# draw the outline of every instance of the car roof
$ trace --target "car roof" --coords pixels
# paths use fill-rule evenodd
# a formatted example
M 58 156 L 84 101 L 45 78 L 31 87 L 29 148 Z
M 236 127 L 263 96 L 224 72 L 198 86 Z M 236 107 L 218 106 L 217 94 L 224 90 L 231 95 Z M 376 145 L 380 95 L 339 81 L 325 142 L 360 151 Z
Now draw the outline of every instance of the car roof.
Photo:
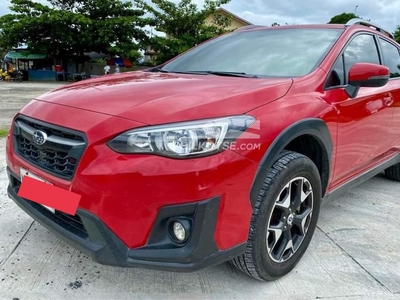
M 264 30 L 273 30 L 296 29 L 303 28 L 308 29 L 346 29 L 350 28 L 359 30 L 360 29 L 366 30 L 377 33 L 390 38 L 394 40 L 394 38 L 390 31 L 384 29 L 380 26 L 369 21 L 357 18 L 349 20 L 346 24 L 310 24 L 294 25 L 274 26 L 252 25 L 242 27 L 237 29 L 236 31 L 241 31 Z
M 325 28 L 330 29 L 328 28 L 337 29 L 345 29 L 346 27 L 345 25 L 339 24 L 304 24 L 300 25 L 292 25 L 274 26 L 254 25 L 245 26 L 238 29 L 234 31 L 238 31 L 269 30 L 276 30 L 287 29 L 308 28 L 319 28 L 323 29 Z

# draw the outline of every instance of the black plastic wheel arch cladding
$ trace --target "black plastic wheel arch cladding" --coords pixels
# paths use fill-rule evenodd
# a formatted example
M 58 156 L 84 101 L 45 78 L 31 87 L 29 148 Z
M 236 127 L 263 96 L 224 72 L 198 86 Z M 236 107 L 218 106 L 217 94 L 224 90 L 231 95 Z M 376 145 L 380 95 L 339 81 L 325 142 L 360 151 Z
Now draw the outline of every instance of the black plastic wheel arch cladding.
M 326 170 L 328 175 L 326 179 L 326 185 L 329 181 L 332 169 L 331 165 L 332 161 L 333 145 L 330 132 L 326 124 L 322 119 L 314 118 L 308 118 L 294 123 L 285 129 L 271 144 L 268 148 L 261 161 L 256 173 L 250 193 L 250 198 L 252 206 L 254 209 L 261 188 L 263 184 L 264 180 L 273 164 L 281 151 L 285 149 L 290 143 L 292 141 L 298 137 L 305 135 L 309 135 L 317 139 L 325 152 L 328 160 L 328 170 Z M 323 196 L 326 191 L 322 191 Z

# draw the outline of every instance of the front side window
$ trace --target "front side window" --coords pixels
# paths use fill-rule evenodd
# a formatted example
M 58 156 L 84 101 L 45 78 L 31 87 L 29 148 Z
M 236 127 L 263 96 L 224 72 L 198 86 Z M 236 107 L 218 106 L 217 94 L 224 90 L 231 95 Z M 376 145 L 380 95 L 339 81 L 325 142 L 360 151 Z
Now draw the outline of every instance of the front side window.
M 337 40 L 343 31 L 342 29 L 299 28 L 293 29 L 282 29 L 256 30 L 230 33 L 205 43 L 189 51 L 165 65 L 162 69 L 171 72 L 197 72 L 206 71 L 228 72 L 252 74 L 261 77 L 274 77 L 278 76 L 287 77 L 302 76 L 311 72 L 321 61 Z
M 348 45 L 344 52 L 345 68 L 346 75 L 352 66 L 356 63 L 365 63 L 380 64 L 380 61 L 378 52 L 374 37 L 368 34 L 360 34 L 353 39 Z
M 360 34 L 353 38 L 350 42 L 346 47 L 341 55 L 337 60 L 330 73 L 327 82 L 326 87 L 333 87 L 342 86 L 347 84 L 348 74 L 351 67 L 356 63 L 367 63 L 380 64 L 380 60 L 377 46 L 375 40 L 373 36 L 368 34 Z
M 343 53 L 337 60 L 332 69 L 329 79 L 327 83 L 328 87 L 332 87 L 345 85 L 345 73 Z
M 398 48 L 392 44 L 385 40 L 381 38 L 379 38 L 379 40 L 381 47 L 384 61 L 385 65 L 389 68 L 390 72 L 390 77 L 393 78 L 400 77 L 400 56 Z

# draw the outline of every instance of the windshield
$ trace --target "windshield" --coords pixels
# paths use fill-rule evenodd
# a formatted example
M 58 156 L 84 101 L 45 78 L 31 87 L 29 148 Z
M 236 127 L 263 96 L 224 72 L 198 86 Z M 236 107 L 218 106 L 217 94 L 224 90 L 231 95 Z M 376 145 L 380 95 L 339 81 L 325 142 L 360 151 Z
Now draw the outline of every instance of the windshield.
M 301 76 L 308 74 L 316 67 L 325 56 L 343 31 L 342 29 L 330 29 L 299 28 L 293 29 L 258 30 L 251 31 L 235 32 L 224 35 L 203 44 L 178 57 L 164 66 L 160 71 L 177 72 L 230 72 L 255 75 L 259 77 L 280 76 L 286 77 Z

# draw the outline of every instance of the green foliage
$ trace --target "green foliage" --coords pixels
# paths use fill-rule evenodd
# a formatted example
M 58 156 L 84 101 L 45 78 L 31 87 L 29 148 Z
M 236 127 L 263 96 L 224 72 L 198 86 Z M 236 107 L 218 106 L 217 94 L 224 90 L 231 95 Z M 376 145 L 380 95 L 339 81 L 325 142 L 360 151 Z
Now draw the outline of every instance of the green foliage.
M 138 50 L 138 45 L 133 41 L 142 42 L 148 38 L 142 28 L 145 24 L 144 11 L 133 8 L 132 3 L 118 0 L 50 0 L 48 5 L 29 0 L 11 0 L 10 9 L 12 13 L 0 17 L 0 48 L 9 49 L 25 44 L 32 50 L 40 52 L 45 52 L 52 55 L 73 54 L 81 54 L 87 51 L 93 51 L 112 54 L 118 54 L 121 49 Z
M 280 24 L 276 22 L 275 22 L 271 24 L 272 27 L 279 26 L 280 26 Z
M 205 0 L 204 6 L 200 9 L 190 0 L 182 0 L 176 4 L 167 0 L 134 0 L 137 7 L 149 13 L 148 25 L 152 26 L 158 31 L 165 33 L 168 36 L 164 37 L 157 36 L 152 37 L 148 45 L 158 53 L 155 64 L 162 63 L 195 46 L 209 39 L 226 32 L 226 28 L 231 24 L 231 18 L 217 11 L 217 8 L 224 4 L 228 3 L 232 0 Z M 206 24 L 204 20 L 213 15 L 213 19 L 211 23 Z
M 1 129 L 0 130 L 0 138 L 7 136 L 8 132 L 7 130 Z
M 393 32 L 394 38 L 398 44 L 399 42 L 400 44 L 400 25 L 398 25 L 394 33 Z
M 361 18 L 353 13 L 348 13 L 342 12 L 344 13 L 335 16 L 331 18 L 331 20 L 327 23 L 330 24 L 345 24 L 349 21 L 354 18 Z

